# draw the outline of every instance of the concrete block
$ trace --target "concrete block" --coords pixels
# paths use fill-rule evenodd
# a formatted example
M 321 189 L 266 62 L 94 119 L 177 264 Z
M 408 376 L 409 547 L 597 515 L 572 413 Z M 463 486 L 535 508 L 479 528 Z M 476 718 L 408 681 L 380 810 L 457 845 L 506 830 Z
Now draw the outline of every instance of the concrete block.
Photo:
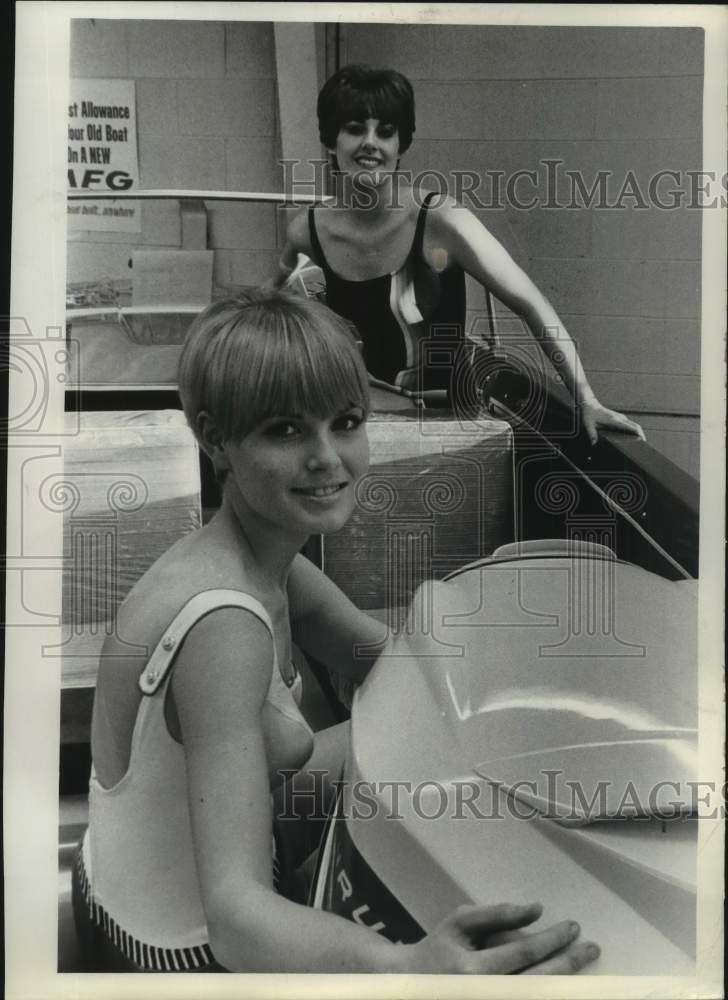
M 591 175 L 596 173 L 597 158 L 590 153 L 592 144 L 587 140 L 573 142 L 565 140 L 430 140 L 416 141 L 403 166 L 417 175 L 427 168 L 435 171 L 444 179 L 448 192 L 472 209 L 492 207 L 515 209 L 530 203 L 535 196 L 538 200 L 537 207 L 557 207 L 569 205 L 573 183 L 566 175 L 567 170 L 576 170 L 591 183 Z M 469 177 L 473 173 L 479 177 Z
M 534 61 L 541 76 L 559 78 L 581 78 L 624 77 L 641 76 L 656 72 L 659 55 L 659 29 L 635 27 L 576 27 L 553 27 L 544 29 L 538 53 Z M 528 58 L 527 50 L 524 54 Z
M 505 206 L 505 181 L 494 182 L 490 174 L 501 171 L 508 177 L 517 170 L 538 168 L 539 146 L 532 142 L 475 140 L 471 139 L 454 140 L 416 139 L 401 166 L 416 175 L 428 171 L 434 171 L 443 178 L 448 193 L 462 201 L 470 207 Z M 434 175 L 425 186 L 438 189 L 438 178 Z M 480 178 L 477 182 L 469 179 L 467 173 L 476 173 Z M 504 193 L 504 198 L 498 199 L 499 183 Z
M 432 69 L 432 79 L 493 80 L 530 78 L 534 75 L 532 61 L 540 47 L 536 38 L 544 29 L 516 28 L 492 25 L 438 25 L 433 30 L 433 41 L 434 55 Z M 528 69 L 529 56 L 532 62 Z
M 631 173 L 646 201 L 650 200 L 650 180 L 666 169 L 680 172 L 679 184 L 668 176 L 659 181 L 656 192 L 664 204 L 670 204 L 669 190 L 677 186 L 689 194 L 690 182 L 686 171 L 699 169 L 701 160 L 700 144 L 695 140 L 657 140 L 647 143 L 635 138 L 611 141 L 542 139 L 443 140 L 417 139 L 401 165 L 415 174 L 427 168 L 437 170 L 445 179 L 451 194 L 457 194 L 456 187 L 471 183 L 468 179 L 457 181 L 457 171 L 474 171 L 481 175 L 481 181 L 468 198 L 469 207 L 476 205 L 476 196 L 486 204 L 516 207 L 513 200 L 527 202 L 534 192 L 539 199 L 539 207 L 553 206 L 553 211 L 617 203 Z M 603 187 L 604 197 L 599 200 L 602 188 L 595 183 L 600 172 L 607 172 Z M 535 172 L 535 179 L 524 176 L 516 182 L 515 173 L 526 170 Z M 620 203 L 629 207 L 631 201 L 626 190 Z M 513 178 L 514 187 L 509 189 L 509 178 Z M 499 172 L 504 175 L 496 180 L 494 175 Z
M 141 245 L 174 247 L 181 246 L 181 226 L 180 211 L 178 203 L 173 201 L 161 201 L 153 202 L 140 202 L 142 224 Z
M 433 77 L 443 79 L 566 79 L 657 74 L 660 58 L 660 29 L 632 28 L 495 25 L 445 25 L 434 28 L 434 44 Z
M 649 317 L 679 320 L 697 320 L 700 308 L 699 293 L 700 270 L 698 265 L 691 262 L 682 263 L 642 261 L 550 260 L 538 258 L 531 261 L 531 276 L 541 290 L 552 302 L 559 313 L 572 313 L 588 315 Z
M 580 355 L 585 366 L 592 370 L 620 372 L 626 370 L 648 374 L 666 374 L 698 376 L 700 372 L 700 323 L 695 320 L 676 320 L 645 317 L 580 315 L 562 313 L 561 318 L 572 337 L 578 342 Z
M 704 28 L 671 28 L 663 29 L 659 32 L 660 58 L 657 75 L 669 75 L 680 76 L 690 74 L 701 76 L 704 71 Z
M 92 19 L 72 19 L 70 27 L 70 78 L 125 78 L 130 75 L 127 57 L 127 22 L 115 20 Z
M 274 205 L 237 203 L 209 202 L 208 207 L 208 218 L 210 247 L 219 250 L 274 250 L 277 244 L 276 231 L 276 209 Z
M 528 164 L 530 158 L 532 164 L 531 169 L 536 170 L 539 180 L 540 207 L 553 214 L 561 214 L 562 207 L 574 204 L 573 189 L 575 183 L 568 174 L 575 172 L 587 182 L 590 188 L 600 166 L 592 163 L 593 158 L 590 154 L 592 143 L 590 139 L 585 138 L 577 141 L 544 139 L 531 143 L 523 148 L 524 144 L 515 144 L 521 160 L 524 164 Z M 517 162 L 515 169 L 524 169 Z
M 642 185 L 647 185 L 650 178 L 662 170 L 672 169 L 685 170 L 700 170 L 702 159 L 702 151 L 699 137 L 685 138 L 668 137 L 663 139 L 655 138 L 646 143 L 640 136 L 605 141 L 599 138 L 584 149 L 586 154 L 591 154 L 594 166 L 598 165 L 603 169 L 610 169 L 615 175 L 614 191 L 618 192 L 624 177 L 630 169 Z
M 394 68 L 409 78 L 415 87 L 416 109 L 420 105 L 417 81 L 441 75 L 435 70 L 439 61 L 437 41 L 441 28 L 437 26 L 371 23 L 358 24 L 348 24 L 344 26 L 345 63 L 362 63 L 377 68 Z
M 534 138 L 547 140 L 560 139 L 572 140 L 592 138 L 593 131 L 595 99 L 597 82 L 593 80 L 544 80 L 518 84 L 518 99 L 522 106 L 521 113 L 527 131 L 519 138 Z
M 487 114 L 481 109 L 483 84 L 467 81 L 461 84 L 420 82 L 417 88 L 417 126 L 416 139 L 460 140 L 486 138 L 499 134 L 507 128 L 508 112 L 504 109 L 499 119 L 496 109 Z
M 628 77 L 697 74 L 702 73 L 702 29 L 686 28 L 488 25 L 399 25 L 358 24 L 346 26 L 346 62 L 367 62 L 376 66 L 393 65 L 410 77 L 445 80 Z
M 701 133 L 702 99 L 702 79 L 696 76 L 670 78 L 666 77 L 623 80 L 600 80 L 596 82 L 597 89 L 594 138 L 685 139 L 698 139 Z
M 590 371 L 587 367 L 586 372 L 592 387 L 601 401 L 611 408 L 638 413 L 645 410 L 661 413 L 689 414 L 698 415 L 700 410 L 700 380 L 694 376 L 638 373 L 629 371 L 621 372 Z
M 195 79 L 224 76 L 224 26 L 219 23 L 199 21 L 177 21 L 170 19 L 162 21 L 128 21 L 129 41 L 129 73 L 135 77 L 145 77 L 190 78 Z
M 518 140 L 563 138 L 569 140 L 593 137 L 597 80 L 532 80 L 528 81 L 471 81 L 440 83 L 422 83 L 418 88 L 421 94 L 418 135 L 424 138 L 451 139 Z
M 319 87 L 314 24 L 278 22 L 274 30 L 277 82 L 277 97 L 276 106 L 282 155 L 287 161 L 299 158 L 311 162 L 321 157 L 321 146 L 318 134 L 315 96 Z
M 575 258 L 592 256 L 592 213 L 587 211 L 555 211 L 536 207 L 527 211 L 520 211 L 511 208 L 507 210 L 508 219 L 519 244 L 529 260 L 540 257 L 553 258 Z
M 408 172 L 415 187 L 421 190 L 444 191 L 454 197 L 458 197 L 464 185 L 470 187 L 471 181 L 459 181 L 455 171 L 460 170 L 483 170 L 482 158 L 472 152 L 484 144 L 474 141 L 441 140 L 418 138 L 416 134 L 412 146 L 401 159 L 400 167 L 403 171 Z M 477 188 L 481 186 L 478 181 Z
M 669 193 L 673 189 L 685 191 L 684 203 L 691 193 L 691 181 L 686 172 L 700 169 L 701 161 L 700 141 L 696 139 L 657 139 L 647 142 L 638 137 L 628 138 L 582 143 L 579 151 L 572 161 L 558 168 L 564 179 L 559 188 L 559 200 L 564 204 L 574 203 L 583 204 L 575 182 L 566 177 L 566 170 L 577 170 L 588 189 L 592 187 L 599 171 L 607 171 L 606 196 L 601 202 L 611 206 L 621 206 L 620 212 L 636 203 L 630 194 L 631 185 L 636 183 L 639 194 L 646 204 L 672 204 L 672 198 Z M 663 175 L 667 170 L 679 172 L 679 180 Z M 596 206 L 596 197 L 591 203 Z
M 444 164 L 442 169 L 445 173 L 449 168 L 447 150 L 451 146 L 451 142 L 441 142 L 434 138 L 428 139 L 419 136 L 416 131 L 411 147 L 400 160 L 400 166 L 402 170 L 410 171 L 414 174 L 426 169 L 439 169 L 440 162 Z
M 140 180 L 142 187 L 155 188 L 224 190 L 225 186 L 225 151 L 223 139 L 197 139 L 190 137 L 148 137 L 140 142 Z
M 213 277 L 214 284 L 220 286 L 239 285 L 250 286 L 261 285 L 271 277 L 275 272 L 278 255 L 277 251 L 246 250 L 242 251 L 228 250 L 218 250 L 215 254 L 215 267 Z
M 275 135 L 274 87 L 273 80 L 245 80 L 233 78 L 229 80 L 180 80 L 178 87 L 179 115 L 179 134 L 187 136 L 261 137 Z
M 208 220 L 204 201 L 200 199 L 182 199 L 179 204 L 179 209 L 181 220 L 181 234 L 182 250 L 207 250 L 207 236 Z
M 179 246 L 181 241 L 181 226 L 179 206 L 176 201 L 142 201 L 140 205 L 142 216 L 142 239 L 138 242 L 145 246 Z
M 699 261 L 701 252 L 701 214 L 698 210 L 683 208 L 672 210 L 662 210 L 656 206 L 645 210 L 633 209 L 597 211 L 590 213 L 593 218 L 593 256 L 597 258 L 648 259 Z
M 225 24 L 225 76 L 231 77 L 275 79 L 275 58 L 273 38 L 273 26 L 271 22 L 241 21 Z
M 644 290 L 643 295 L 644 309 L 641 315 L 648 316 L 660 316 L 672 319 L 691 320 L 699 320 L 701 313 L 701 270 L 700 263 L 696 261 L 677 262 L 669 261 L 647 261 L 643 264 L 644 272 Z M 625 262 L 628 268 L 630 262 Z
M 226 189 L 244 191 L 278 192 L 283 190 L 283 171 L 279 162 L 280 156 L 277 140 L 273 137 L 252 138 L 225 138 L 225 163 Z
M 137 133 L 141 137 L 152 135 L 176 135 L 178 130 L 177 85 L 176 80 L 158 79 L 138 79 L 136 83 Z

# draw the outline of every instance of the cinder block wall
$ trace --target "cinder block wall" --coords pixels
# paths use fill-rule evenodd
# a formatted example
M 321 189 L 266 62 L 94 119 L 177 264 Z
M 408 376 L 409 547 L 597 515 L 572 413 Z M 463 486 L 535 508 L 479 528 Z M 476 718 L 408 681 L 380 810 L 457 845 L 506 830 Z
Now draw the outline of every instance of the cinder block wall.
M 74 20 L 71 32 L 70 73 L 72 78 L 119 78 L 135 80 L 140 178 L 141 187 L 219 190 L 277 191 L 282 189 L 276 99 L 273 25 L 255 22 L 215 23 L 175 21 L 110 21 Z M 209 247 L 215 250 L 214 282 L 219 285 L 260 283 L 271 275 L 277 258 L 277 218 L 274 206 L 221 203 L 209 203 Z M 128 263 L 133 246 L 179 249 L 181 240 L 178 202 L 142 202 L 142 233 L 69 233 L 68 280 L 72 282 L 130 277 Z
M 609 171 L 608 201 L 615 202 L 630 169 L 644 193 L 657 170 L 700 170 L 703 37 L 701 29 L 571 28 L 349 24 L 342 28 L 340 61 L 395 67 L 412 79 L 417 103 L 417 128 L 414 143 L 401 165 L 414 171 L 501 170 L 508 176 L 518 170 L 537 170 L 540 205 L 547 200 L 545 159 L 561 160 L 556 200 L 563 204 L 571 199 L 564 171 L 579 171 L 590 187 L 599 170 Z M 496 208 L 477 212 L 554 304 L 578 345 L 592 384 L 605 403 L 636 415 L 644 424 L 651 442 L 679 465 L 698 476 L 700 305 L 700 211 L 649 208 L 590 209 Z M 516 189 L 523 202 L 535 193 L 528 179 Z M 471 323 L 482 300 L 475 289 L 470 289 Z M 487 184 L 479 194 L 486 205 L 493 199 Z

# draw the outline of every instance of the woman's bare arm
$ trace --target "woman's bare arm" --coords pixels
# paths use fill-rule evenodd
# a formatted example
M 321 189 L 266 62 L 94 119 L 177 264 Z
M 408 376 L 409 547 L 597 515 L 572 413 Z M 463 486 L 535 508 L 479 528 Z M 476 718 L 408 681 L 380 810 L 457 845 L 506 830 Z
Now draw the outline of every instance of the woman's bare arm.
M 197 868 L 212 950 L 217 960 L 232 971 L 293 972 L 393 971 L 399 950 L 379 936 L 342 919 L 304 908 L 276 894 L 272 887 L 272 823 L 270 788 L 261 719 L 271 676 L 273 653 L 271 638 L 265 626 L 246 611 L 227 609 L 208 614 L 190 633 L 176 663 L 173 684 L 187 764 L 188 790 Z
M 565 326 L 551 304 L 500 243 L 468 209 L 452 201 L 432 214 L 431 238 L 445 249 L 447 256 L 488 289 L 511 310 L 523 318 L 545 354 L 559 373 L 581 412 L 584 427 L 593 444 L 597 439 L 599 427 L 626 432 L 645 439 L 641 427 L 621 414 L 602 406 L 591 388 L 574 344 Z
M 288 580 L 289 605 L 293 640 L 305 651 L 330 668 L 361 682 L 383 649 L 387 638 L 386 626 L 357 608 L 340 589 L 305 557 L 299 555 L 294 562 Z

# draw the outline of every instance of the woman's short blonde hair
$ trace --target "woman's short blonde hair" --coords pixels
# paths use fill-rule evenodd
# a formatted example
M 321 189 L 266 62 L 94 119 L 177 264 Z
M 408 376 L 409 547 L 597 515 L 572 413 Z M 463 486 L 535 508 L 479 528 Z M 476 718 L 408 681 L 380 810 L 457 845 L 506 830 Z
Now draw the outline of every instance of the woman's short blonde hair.
M 216 301 L 195 318 L 187 334 L 179 360 L 178 379 L 179 393 L 187 421 L 199 440 L 198 416 L 205 411 L 216 423 L 224 441 L 239 442 L 255 427 L 272 416 L 312 414 L 321 418 L 358 406 L 367 414 L 369 406 L 368 376 L 359 349 L 348 323 L 320 302 L 286 292 L 252 289 L 232 298 Z

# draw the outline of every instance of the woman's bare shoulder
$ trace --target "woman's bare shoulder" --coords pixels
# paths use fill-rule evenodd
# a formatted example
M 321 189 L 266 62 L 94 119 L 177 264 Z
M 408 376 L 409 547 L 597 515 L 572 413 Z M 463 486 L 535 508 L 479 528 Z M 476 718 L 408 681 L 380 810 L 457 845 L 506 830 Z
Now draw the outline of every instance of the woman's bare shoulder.
M 115 635 L 108 639 L 105 648 L 107 653 L 115 652 L 120 641 L 123 646 L 130 643 L 153 649 L 164 631 L 190 599 L 203 591 L 230 590 L 251 594 L 260 598 L 254 583 L 249 579 L 242 561 L 229 547 L 217 542 L 214 536 L 202 529 L 181 539 L 158 559 L 136 583 L 120 605 L 117 613 Z
M 428 258 L 436 256 L 437 260 L 430 261 L 442 270 L 442 253 L 446 254 L 448 262 L 462 262 L 463 257 L 474 248 L 493 247 L 495 240 L 480 218 L 455 198 L 449 195 L 438 194 L 432 201 L 428 213 L 428 220 L 425 235 L 425 254 Z
M 445 228 L 456 226 L 460 224 L 465 220 L 470 220 L 476 218 L 471 211 L 453 196 L 442 192 L 430 192 L 433 196 L 428 205 L 428 218 L 433 226 Z M 421 197 L 423 201 L 428 192 L 424 192 Z

